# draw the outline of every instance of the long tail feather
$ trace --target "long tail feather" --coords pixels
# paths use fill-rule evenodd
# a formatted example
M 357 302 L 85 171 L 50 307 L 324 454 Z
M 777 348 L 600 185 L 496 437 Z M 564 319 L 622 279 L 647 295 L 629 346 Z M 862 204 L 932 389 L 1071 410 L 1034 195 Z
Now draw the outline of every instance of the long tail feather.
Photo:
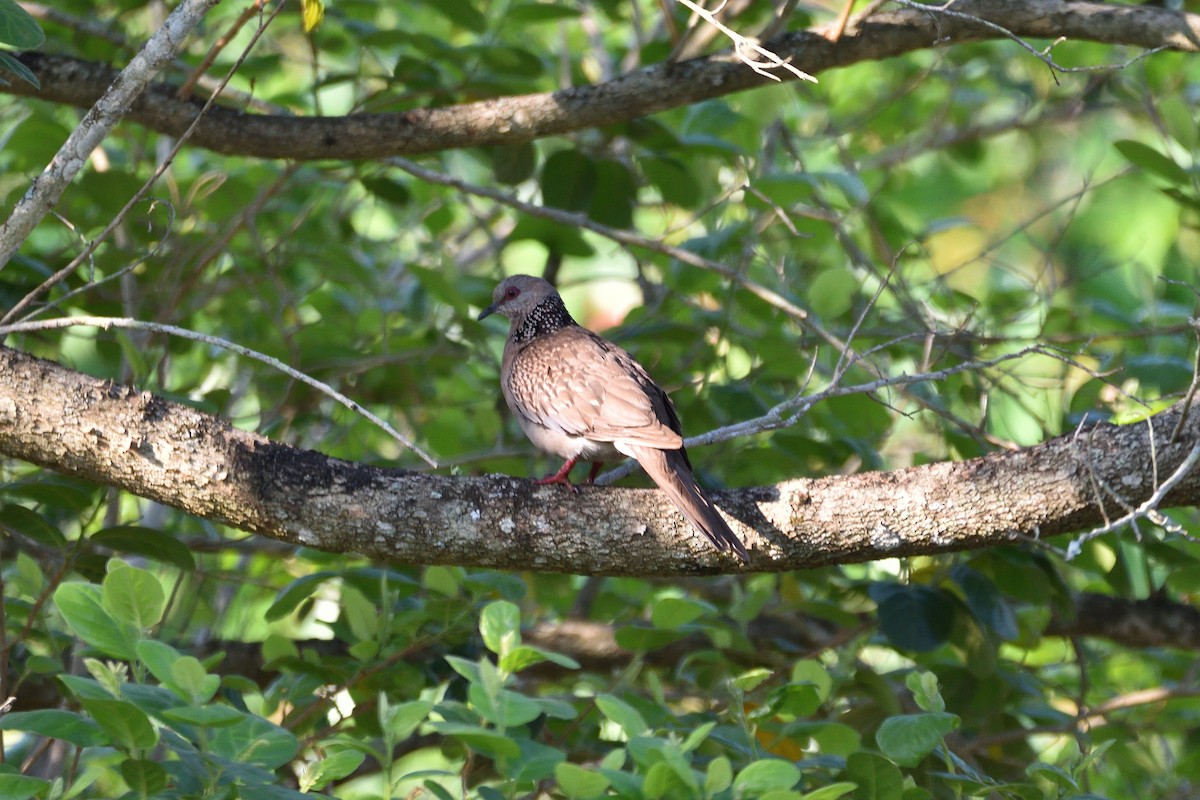
M 678 450 L 661 450 L 639 446 L 627 446 L 630 453 L 641 465 L 654 482 L 667 494 L 682 514 L 720 551 L 732 551 L 745 562 L 749 562 L 749 556 L 743 544 L 698 486 L 682 452 Z

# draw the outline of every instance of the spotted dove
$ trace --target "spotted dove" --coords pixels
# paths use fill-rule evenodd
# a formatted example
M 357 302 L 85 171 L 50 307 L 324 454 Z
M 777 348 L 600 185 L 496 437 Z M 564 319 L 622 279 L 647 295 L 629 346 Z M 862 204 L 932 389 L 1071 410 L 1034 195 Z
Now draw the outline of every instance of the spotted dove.
M 510 329 L 503 353 L 500 388 L 526 436 L 540 449 L 566 460 L 560 471 L 535 482 L 541 484 L 560 483 L 574 488 L 569 479 L 570 469 L 579 461 L 594 461 L 588 480 L 592 482 L 602 463 L 633 457 L 679 510 L 719 551 L 731 550 L 747 562 L 748 552 L 695 481 L 682 438 L 680 421 L 668 395 L 626 351 L 576 323 L 553 286 L 541 278 L 514 274 L 495 288 L 493 302 L 478 315 L 480 320 L 496 312 L 510 318 Z

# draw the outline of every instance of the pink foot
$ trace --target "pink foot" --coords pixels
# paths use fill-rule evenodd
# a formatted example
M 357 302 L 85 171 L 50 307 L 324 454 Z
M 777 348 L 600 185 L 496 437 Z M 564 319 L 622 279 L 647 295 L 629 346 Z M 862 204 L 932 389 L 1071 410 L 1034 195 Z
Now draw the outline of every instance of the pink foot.
M 571 469 L 575 466 L 577 459 L 573 458 L 566 461 L 562 467 L 558 472 L 532 481 L 536 485 L 543 485 L 560 484 L 564 485 L 574 493 L 578 491 L 575 485 L 570 482 L 569 475 Z

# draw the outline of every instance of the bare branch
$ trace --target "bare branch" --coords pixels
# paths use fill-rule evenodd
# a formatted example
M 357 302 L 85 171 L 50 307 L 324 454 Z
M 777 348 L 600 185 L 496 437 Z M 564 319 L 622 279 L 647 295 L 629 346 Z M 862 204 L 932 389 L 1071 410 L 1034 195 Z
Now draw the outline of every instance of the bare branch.
M 711 13 L 690 0 L 676 0 L 733 41 L 734 51 L 740 60 L 757 73 L 777 82 L 783 80 L 768 70 L 775 69 L 783 69 L 800 79 L 816 83 L 818 79 L 792 65 L 791 58 L 784 59 L 762 46 L 756 41 L 743 36 L 726 26 Z M 756 60 L 747 53 L 755 53 L 764 60 Z

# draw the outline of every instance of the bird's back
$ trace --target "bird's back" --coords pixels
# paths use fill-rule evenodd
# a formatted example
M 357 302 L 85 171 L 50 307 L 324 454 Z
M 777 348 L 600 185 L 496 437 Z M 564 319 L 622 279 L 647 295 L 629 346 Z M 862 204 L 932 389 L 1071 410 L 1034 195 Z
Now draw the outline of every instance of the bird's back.
M 682 448 L 680 422 L 668 397 L 629 354 L 620 347 L 576 324 L 525 340 L 510 339 L 505 348 L 502 387 L 511 408 L 535 424 L 601 442 L 628 442 L 661 449 Z

